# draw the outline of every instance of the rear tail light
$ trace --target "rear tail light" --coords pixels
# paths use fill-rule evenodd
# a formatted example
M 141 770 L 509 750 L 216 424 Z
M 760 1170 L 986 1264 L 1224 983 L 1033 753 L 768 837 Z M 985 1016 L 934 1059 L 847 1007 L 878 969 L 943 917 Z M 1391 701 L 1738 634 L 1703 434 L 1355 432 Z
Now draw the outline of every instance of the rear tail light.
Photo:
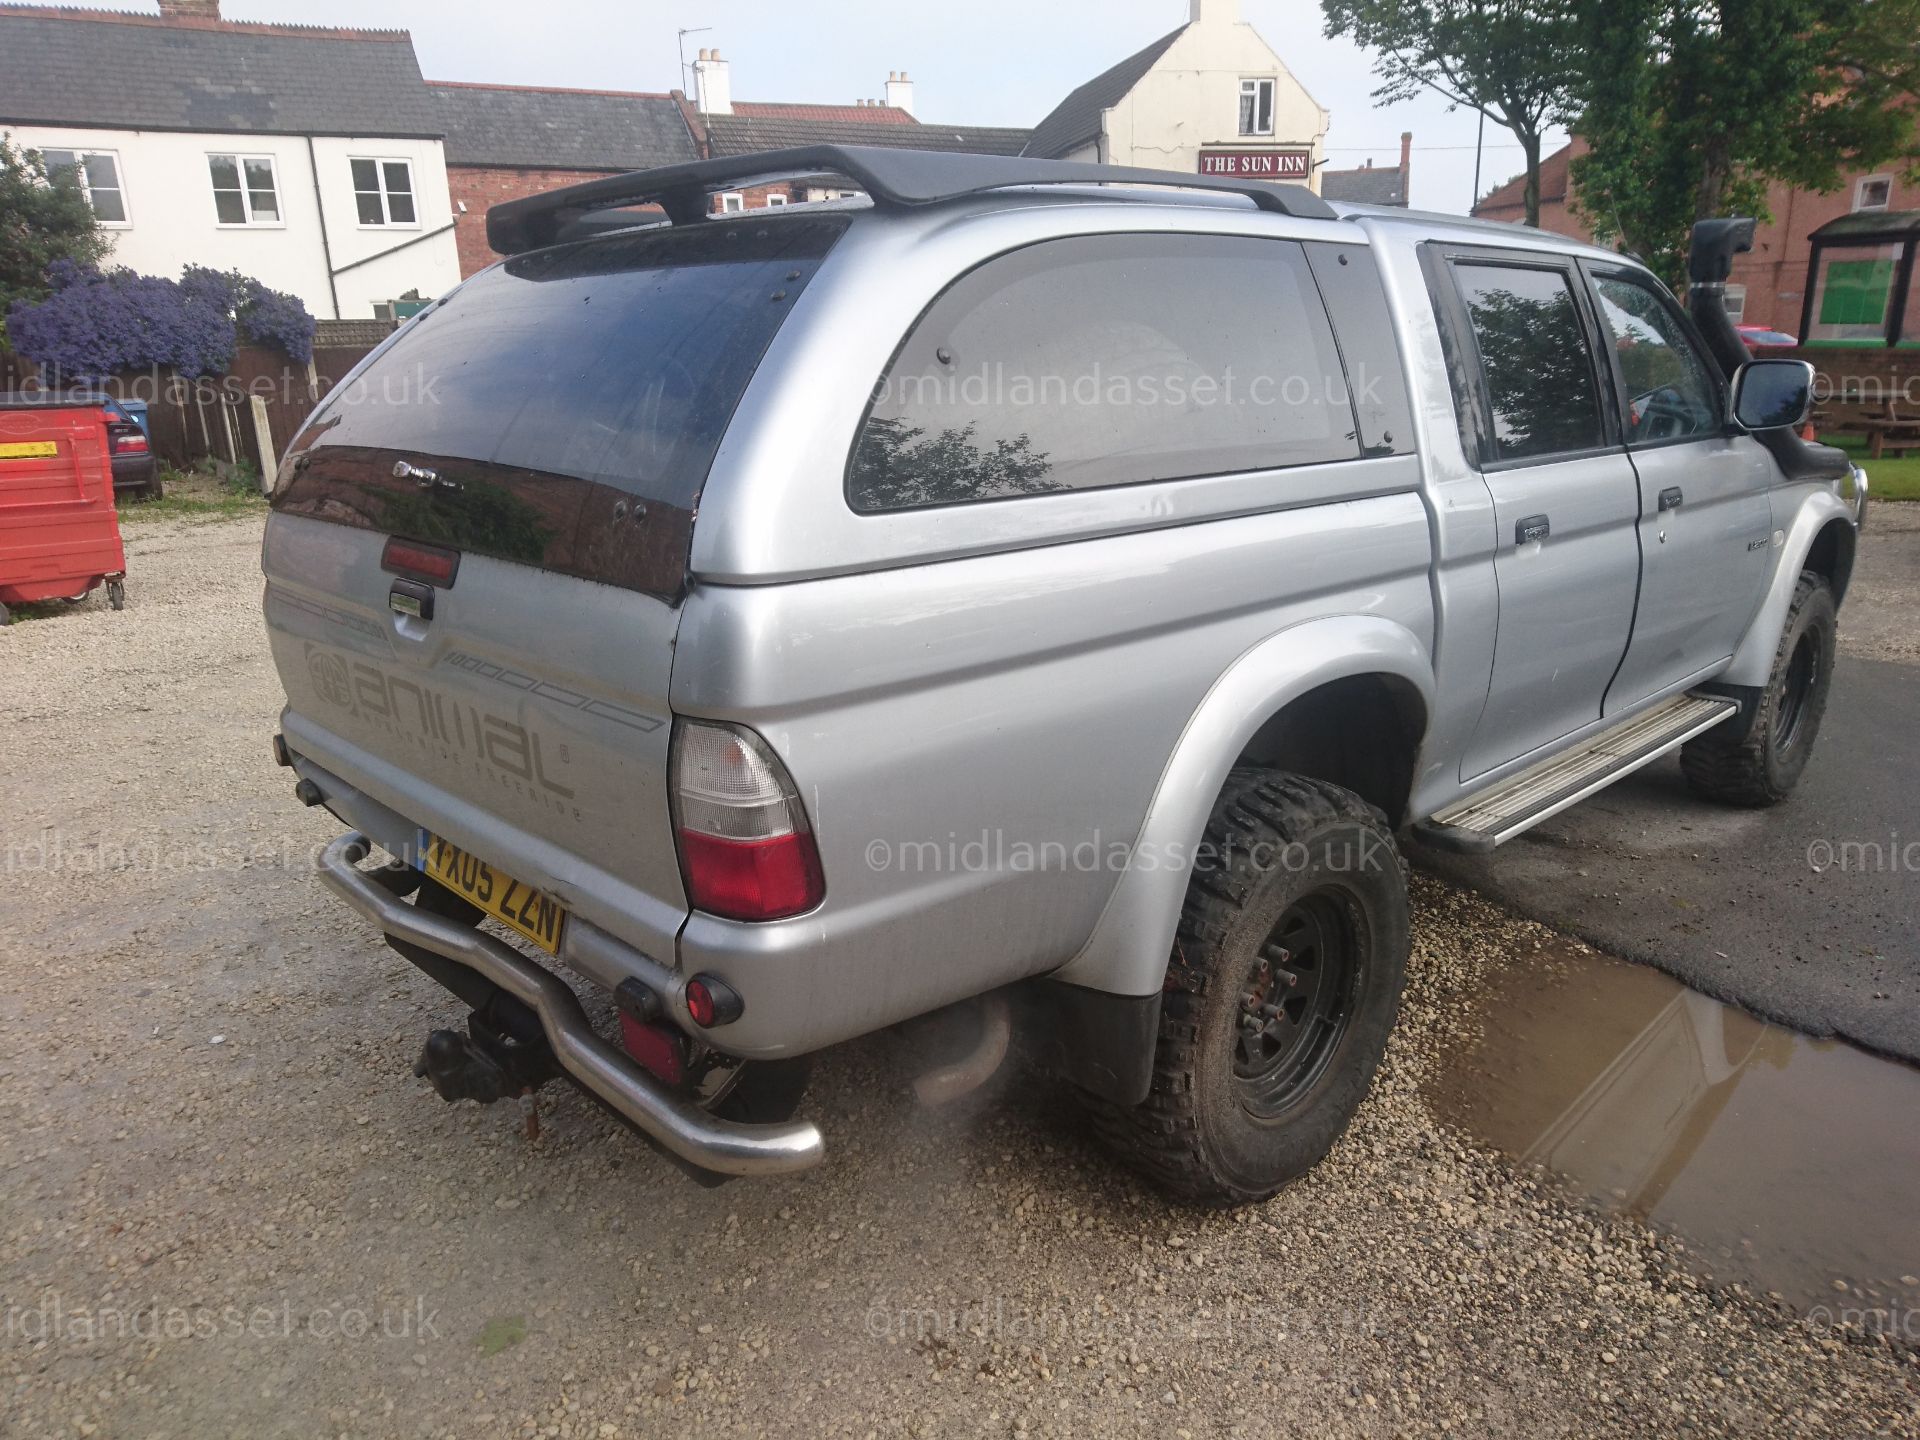
M 149 443 L 144 433 L 136 430 L 132 432 L 116 434 L 112 437 L 112 450 L 114 454 L 146 453 L 149 449 Z
M 694 907 L 726 918 L 754 921 L 773 920 L 807 911 L 819 903 L 825 891 L 818 852 L 802 806 L 786 770 L 758 737 L 740 727 L 704 722 L 682 722 L 675 733 L 672 769 L 678 843 L 689 899 Z

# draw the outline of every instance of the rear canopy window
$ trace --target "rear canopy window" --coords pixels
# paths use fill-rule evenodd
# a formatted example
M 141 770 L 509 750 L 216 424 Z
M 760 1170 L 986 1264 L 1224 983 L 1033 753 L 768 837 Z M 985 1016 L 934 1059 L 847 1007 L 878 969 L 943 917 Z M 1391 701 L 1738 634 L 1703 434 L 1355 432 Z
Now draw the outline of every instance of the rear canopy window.
M 856 511 L 885 511 L 1349 459 L 1359 456 L 1354 416 L 1334 339 L 1302 249 L 1294 242 L 1218 236 L 1119 235 L 1045 242 L 993 260 L 956 281 L 919 319 L 881 382 L 851 460 L 847 491 Z
M 609 582 L 659 590 L 666 571 L 683 566 L 692 512 L 732 413 L 784 318 L 847 222 L 844 216 L 783 216 L 776 220 L 728 221 L 599 238 L 518 256 L 472 279 L 401 332 L 358 376 L 332 394 L 301 440 L 307 457 L 276 503 L 280 508 L 454 545 Z M 442 483 L 425 485 L 392 474 L 396 460 L 433 469 Z M 644 553 L 646 575 L 631 569 Z

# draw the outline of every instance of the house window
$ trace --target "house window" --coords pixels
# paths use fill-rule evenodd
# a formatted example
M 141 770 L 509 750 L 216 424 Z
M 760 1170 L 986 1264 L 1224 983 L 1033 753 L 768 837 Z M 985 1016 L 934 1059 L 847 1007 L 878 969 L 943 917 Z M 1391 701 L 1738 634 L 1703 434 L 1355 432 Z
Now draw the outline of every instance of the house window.
M 1251 78 L 1240 81 L 1239 131 L 1240 135 L 1270 135 L 1274 133 L 1274 110 L 1275 80 L 1271 78 Z
M 354 158 L 350 161 L 359 224 L 363 226 L 415 226 L 417 221 L 410 162 L 403 159 Z
M 781 192 L 770 192 L 766 198 L 766 205 L 771 208 L 786 206 L 789 202 L 788 196 Z
M 1747 287 L 1743 284 L 1734 284 L 1730 283 L 1725 286 L 1724 297 L 1724 307 L 1730 321 L 1736 325 L 1743 322 L 1745 305 L 1747 297 Z
M 276 171 L 272 157 L 229 154 L 209 154 L 209 168 L 215 202 L 217 223 L 223 226 L 276 226 L 284 223 L 278 199 Z
M 1891 202 L 1892 178 L 1886 175 L 1864 177 L 1856 182 L 1853 208 L 1854 212 L 1887 210 Z
M 83 193 L 100 223 L 107 226 L 123 226 L 129 223 L 118 167 L 117 155 L 111 152 L 49 148 L 41 152 L 50 179 L 70 176 Z
M 744 195 L 740 192 L 725 192 L 720 197 L 720 205 L 721 213 L 737 213 L 744 210 Z

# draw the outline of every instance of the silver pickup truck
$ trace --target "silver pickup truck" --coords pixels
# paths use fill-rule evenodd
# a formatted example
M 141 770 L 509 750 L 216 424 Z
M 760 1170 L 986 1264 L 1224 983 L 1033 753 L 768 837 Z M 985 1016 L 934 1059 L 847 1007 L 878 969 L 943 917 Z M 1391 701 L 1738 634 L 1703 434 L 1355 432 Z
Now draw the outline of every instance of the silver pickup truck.
M 1363 1098 L 1394 1021 L 1410 944 L 1402 838 L 1488 849 L 1672 749 L 1700 796 L 1762 806 L 1791 792 L 1820 729 L 1866 477 L 1802 437 L 1811 368 L 1746 356 L 1720 298 L 1751 221 L 1702 222 L 1686 310 L 1635 261 L 1538 231 L 1324 202 L 1301 187 L 1030 160 L 823 147 L 612 177 L 493 208 L 487 233 L 502 258 L 405 325 L 330 396 L 284 457 L 264 541 L 265 619 L 288 700 L 275 755 L 348 829 L 322 856 L 325 883 L 473 1011 L 466 1029 L 429 1035 L 415 1068 L 447 1099 L 496 1100 L 565 1077 L 701 1177 L 789 1172 L 819 1161 L 824 1139 L 799 1113 L 809 1055 L 884 1026 L 921 1025 L 922 1097 L 938 1102 L 985 1080 L 1013 1047 L 1076 1089 L 1114 1150 L 1175 1194 L 1212 1205 L 1263 1198 L 1323 1156 Z M 862 199 L 719 215 L 710 194 L 774 175 L 833 175 Z

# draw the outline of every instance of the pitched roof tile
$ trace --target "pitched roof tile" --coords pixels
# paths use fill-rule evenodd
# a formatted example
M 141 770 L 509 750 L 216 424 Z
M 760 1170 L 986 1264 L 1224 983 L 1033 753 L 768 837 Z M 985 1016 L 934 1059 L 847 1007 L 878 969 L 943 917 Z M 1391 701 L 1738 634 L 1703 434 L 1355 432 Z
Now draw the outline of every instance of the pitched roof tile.
M 1163 36 L 1076 88 L 1036 126 L 1023 154 L 1046 158 L 1063 158 L 1099 136 L 1101 113 L 1115 104 L 1138 83 L 1187 27 L 1183 26 Z
M 0 5 L 0 121 L 82 127 L 438 138 L 444 128 L 405 31 L 356 32 L 292 26 L 161 23 L 153 17 Z
M 431 82 L 429 88 L 442 116 L 448 164 L 619 171 L 642 169 L 696 159 L 696 149 L 675 98 L 660 94 Z

